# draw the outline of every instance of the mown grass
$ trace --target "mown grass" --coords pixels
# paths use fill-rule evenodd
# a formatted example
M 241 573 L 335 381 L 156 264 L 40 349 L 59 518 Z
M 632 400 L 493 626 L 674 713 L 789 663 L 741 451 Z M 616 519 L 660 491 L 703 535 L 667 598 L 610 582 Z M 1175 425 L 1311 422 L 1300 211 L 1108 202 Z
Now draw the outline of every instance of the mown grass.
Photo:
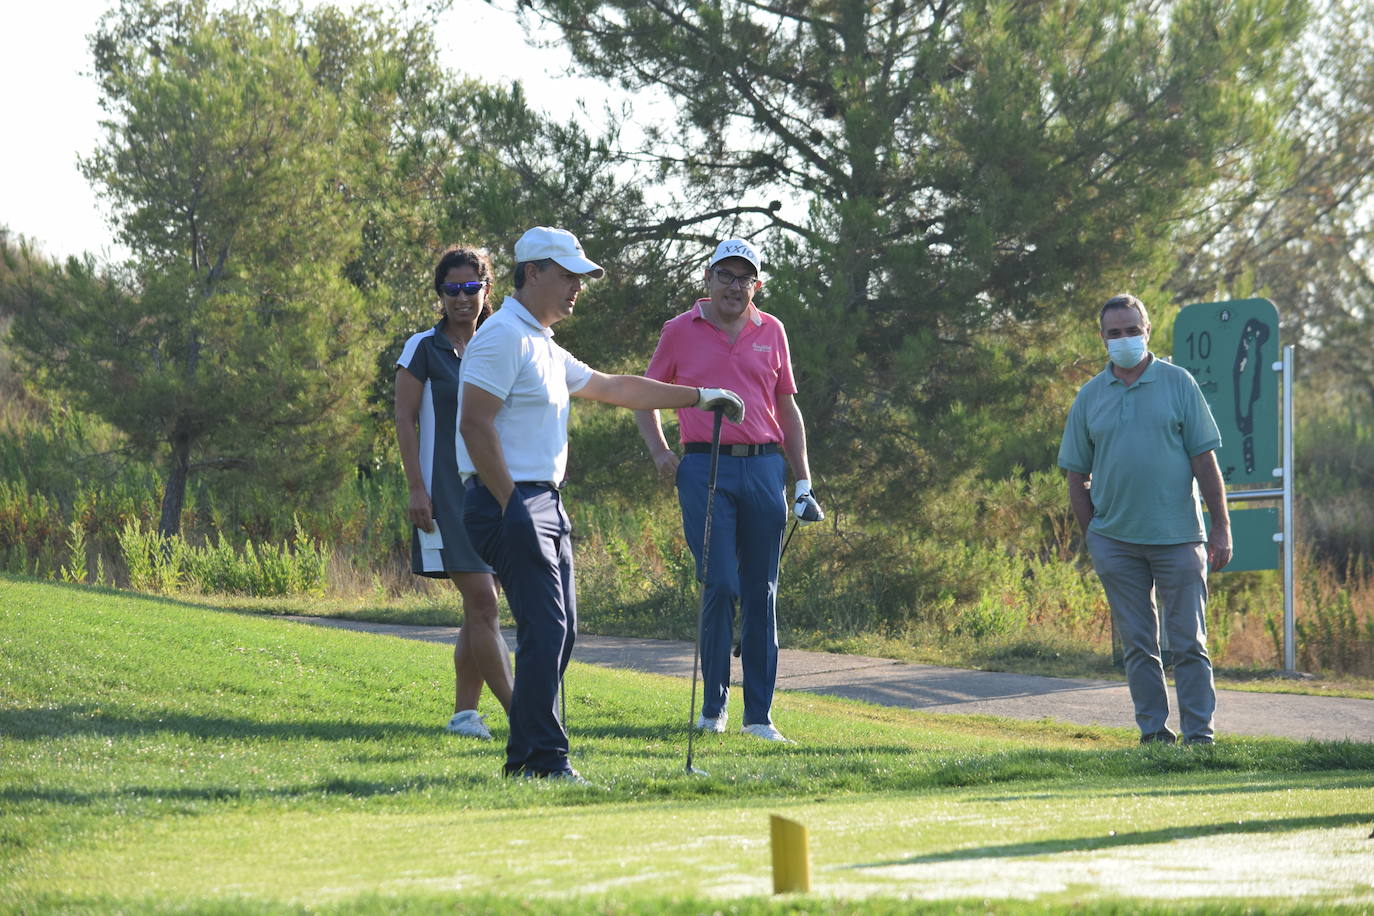
M 685 681 L 574 665 L 567 678 L 574 764 L 597 784 L 593 789 L 498 778 L 502 744 L 459 741 L 442 733 L 450 695 L 448 650 L 439 646 L 320 629 L 115 591 L 0 577 L 0 910 L 275 912 L 710 912 L 726 903 L 731 912 L 895 912 L 911 904 L 898 898 L 932 896 L 942 911 L 982 910 L 1037 911 L 1071 905 L 1136 909 L 1133 885 L 1017 889 L 997 882 L 1031 862 L 1070 869 L 1190 842 L 1272 852 L 1277 875 L 1296 844 L 1321 853 L 1318 869 L 1349 862 L 1350 837 L 1369 835 L 1374 746 L 1234 738 L 1211 749 L 1139 748 L 1126 730 L 927 715 L 808 695 L 781 695 L 776 714 L 798 746 L 766 745 L 732 733 L 699 740 L 696 761 L 710 777 L 683 775 Z M 777 811 L 811 825 L 819 899 L 767 900 L 767 813 Z M 1294 906 L 1374 902 L 1341 867 L 1324 873 L 1326 891 L 1296 892 Z M 1248 892 L 1217 895 L 1273 905 L 1287 898 L 1261 882 Z M 1184 895 L 1188 905 L 1229 912 L 1235 900 L 1198 901 Z M 971 886 L 952 871 L 971 868 L 988 878 Z M 498 708 L 486 708 L 499 739 L 506 731 Z

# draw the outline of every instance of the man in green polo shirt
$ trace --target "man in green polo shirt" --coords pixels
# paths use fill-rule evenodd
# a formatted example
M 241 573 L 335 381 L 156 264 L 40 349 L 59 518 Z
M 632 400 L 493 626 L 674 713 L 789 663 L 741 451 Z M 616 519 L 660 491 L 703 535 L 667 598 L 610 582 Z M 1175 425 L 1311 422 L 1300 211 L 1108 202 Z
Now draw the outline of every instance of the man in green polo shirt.
M 1100 312 L 1100 333 L 1110 359 L 1106 368 L 1083 386 L 1069 411 L 1057 463 L 1067 470 L 1069 498 L 1122 638 L 1126 675 L 1143 743 L 1174 743 L 1176 735 L 1166 726 L 1169 709 L 1159 638 L 1161 618 L 1173 653 L 1181 732 L 1185 744 L 1212 744 L 1215 697 L 1211 663 L 1205 645 L 1206 577 L 1229 563 L 1232 549 L 1223 480 L 1213 451 L 1221 444 L 1218 428 L 1192 374 L 1147 352 L 1150 324 L 1144 303 L 1132 295 L 1109 298 Z M 1198 498 L 1199 489 L 1213 520 L 1210 536 L 1205 536 Z

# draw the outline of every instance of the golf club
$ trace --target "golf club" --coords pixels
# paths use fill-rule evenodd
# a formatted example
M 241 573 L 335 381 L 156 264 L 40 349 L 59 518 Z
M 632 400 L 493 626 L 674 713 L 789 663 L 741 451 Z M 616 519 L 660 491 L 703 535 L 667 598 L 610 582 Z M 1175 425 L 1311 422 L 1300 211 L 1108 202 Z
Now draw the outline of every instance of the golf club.
M 779 557 L 779 565 L 781 565 L 782 560 L 786 554 L 788 546 L 800 523 L 800 521 L 794 519 L 793 525 L 784 542 Z
M 716 486 L 723 408 L 718 407 L 713 410 L 714 416 L 710 455 L 710 461 L 702 554 L 701 588 L 694 634 L 694 656 L 692 674 L 692 684 L 688 723 L 689 729 L 689 738 L 686 759 L 685 772 L 690 775 L 708 775 L 693 766 L 694 737 L 696 732 L 695 717 L 696 712 L 695 699 L 697 676 L 700 660 L 701 629 L 703 620 L 706 588 L 709 581 L 709 564 L 713 505 Z

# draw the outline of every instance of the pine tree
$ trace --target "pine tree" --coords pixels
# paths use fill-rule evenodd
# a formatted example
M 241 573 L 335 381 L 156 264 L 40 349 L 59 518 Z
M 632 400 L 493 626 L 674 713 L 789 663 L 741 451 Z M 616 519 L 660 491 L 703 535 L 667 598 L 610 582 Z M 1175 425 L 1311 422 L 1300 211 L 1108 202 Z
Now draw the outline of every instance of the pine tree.
M 12 331 L 45 380 L 123 431 L 135 447 L 159 456 L 166 470 L 159 526 L 164 535 L 178 532 L 188 475 L 209 468 L 241 468 L 271 475 L 287 500 L 303 498 L 337 476 L 356 452 L 350 448 L 372 345 L 360 293 L 338 270 L 359 246 L 360 218 L 347 193 L 356 182 L 358 157 L 345 100 L 314 79 L 315 54 L 291 18 L 275 11 L 243 8 L 212 14 L 199 0 L 179 6 L 129 0 L 106 16 L 92 43 L 105 112 L 104 141 L 82 169 L 112 206 L 120 240 L 133 253 L 129 264 L 101 270 L 92 259 L 72 259 L 31 294 Z
M 978 466 L 1000 435 L 1026 423 L 1027 393 L 1061 356 L 1044 340 L 1046 320 L 1082 321 L 1117 283 L 1156 277 L 1180 224 L 1227 169 L 1242 169 L 1262 155 L 1283 99 L 1282 52 L 1303 26 L 1302 0 L 962 0 L 934 3 L 875 0 L 534 0 L 529 13 L 559 28 L 580 69 L 637 93 L 659 92 L 677 104 L 676 122 L 650 129 L 636 160 L 654 162 L 664 180 L 681 183 L 680 210 L 645 235 L 680 240 L 749 232 L 766 242 L 771 277 L 762 300 L 788 322 L 818 466 L 844 469 L 875 507 L 890 508 L 950 472 Z

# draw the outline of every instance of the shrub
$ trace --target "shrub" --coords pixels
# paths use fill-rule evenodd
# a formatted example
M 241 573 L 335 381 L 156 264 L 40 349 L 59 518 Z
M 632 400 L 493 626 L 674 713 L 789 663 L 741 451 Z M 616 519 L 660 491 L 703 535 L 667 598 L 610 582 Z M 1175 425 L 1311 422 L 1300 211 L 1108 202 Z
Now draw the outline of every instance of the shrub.
M 184 583 L 184 571 L 188 557 L 188 549 L 183 539 L 178 536 L 164 537 L 154 530 L 145 528 L 135 520 L 131 519 L 126 522 L 119 535 L 120 550 L 127 569 L 130 587 L 134 590 L 169 594 L 178 591 Z
M 73 520 L 69 526 L 69 536 L 67 545 L 70 558 L 68 565 L 64 565 L 61 570 L 61 577 L 63 581 L 80 584 L 87 582 L 87 547 L 84 527 L 81 522 Z
M 250 540 L 238 551 L 222 535 L 213 543 L 198 547 L 192 546 L 179 536 L 163 537 L 131 520 L 120 533 L 120 545 L 131 587 L 137 590 L 168 593 L 186 589 L 208 593 L 222 593 L 264 597 L 300 595 L 321 596 L 325 590 L 328 553 L 320 543 L 305 535 L 298 525 L 294 545 L 267 543 L 256 545 Z

